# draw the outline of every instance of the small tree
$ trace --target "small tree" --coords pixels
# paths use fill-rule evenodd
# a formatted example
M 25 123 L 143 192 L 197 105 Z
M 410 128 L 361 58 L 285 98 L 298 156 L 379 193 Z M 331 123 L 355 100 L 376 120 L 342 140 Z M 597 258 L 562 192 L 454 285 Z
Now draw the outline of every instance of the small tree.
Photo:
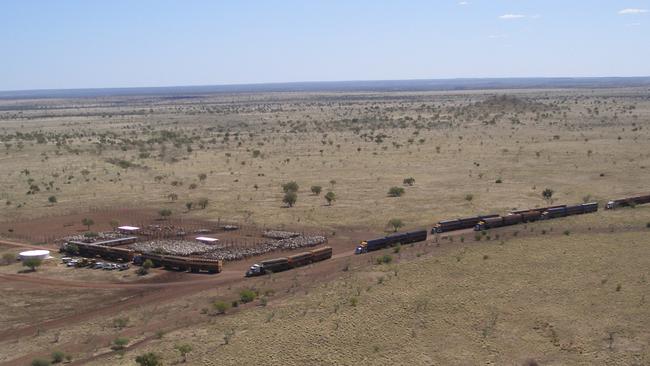
M 94 220 L 90 218 L 85 218 L 82 220 L 82 224 L 87 227 L 88 231 L 90 231 L 90 228 L 93 224 L 94 226 Z
M 191 345 L 187 344 L 182 344 L 178 345 L 175 345 L 175 349 L 180 353 L 183 360 L 182 362 L 185 363 L 187 354 L 191 352 L 193 349 Z
M 52 205 L 53 204 L 57 203 L 57 199 L 55 195 L 54 197 L 53 195 L 48 197 L 48 203 L 49 201 Z
M 23 266 L 28 267 L 30 268 L 32 272 L 35 272 L 37 267 L 41 266 L 42 262 L 42 260 L 38 258 L 29 258 L 23 261 Z
M 388 195 L 392 197 L 398 197 L 402 196 L 405 192 L 404 188 L 395 186 L 394 186 L 390 188 L 388 192 Z
M 388 225 L 394 229 L 394 232 L 397 232 L 399 228 L 403 227 L 404 225 L 403 221 L 400 219 L 394 218 L 390 220 L 389 219 Z
M 321 191 L 322 191 L 322 187 L 320 186 L 315 185 L 311 187 L 311 192 L 315 195 L 320 195 Z
M 202 173 L 198 174 L 198 177 L 201 182 L 205 181 L 207 179 L 207 175 L 205 173 Z
M 283 190 L 285 193 L 294 192 L 294 193 L 298 191 L 299 190 L 299 186 L 295 181 L 291 181 L 282 185 Z
M 171 200 L 169 201 L 176 201 L 178 199 L 178 195 L 175 193 L 171 193 L 166 197 L 169 197 L 167 198 Z
M 10 264 L 16 261 L 16 255 L 12 253 L 4 253 L 2 256 L 2 263 L 5 264 Z
M 412 186 L 415 184 L 415 179 L 412 177 L 408 177 L 403 180 L 403 184 L 405 185 Z
M 109 223 L 110 225 L 113 229 L 114 231 L 119 225 L 119 221 L 116 219 L 111 219 Z
M 185 205 L 188 211 L 191 211 L 193 204 L 193 202 L 189 201 L 188 203 L 187 201 Z
M 291 207 L 295 204 L 297 200 L 297 196 L 296 192 L 290 191 L 288 192 L 286 192 L 283 198 L 283 203 L 287 204 L 290 208 Z
M 197 203 L 200 208 L 201 206 L 201 209 L 205 209 L 209 203 L 209 200 L 206 198 L 200 198 Z
M 136 357 L 135 362 L 142 366 L 158 366 L 162 364 L 160 357 L 156 354 L 152 352 L 150 352 Z
M 471 202 L 472 201 L 474 197 L 473 194 L 466 194 L 465 196 L 465 200 L 469 202 Z
M 548 188 L 546 188 L 542 193 L 543 198 L 547 201 L 550 202 L 554 193 L 554 192 L 552 189 Z
M 157 213 L 164 219 L 169 218 L 167 217 L 171 216 L 172 212 L 170 209 L 162 209 Z
M 334 192 L 330 191 L 325 195 L 325 199 L 327 200 L 329 206 L 330 204 L 331 206 L 332 201 L 334 201 L 336 200 L 336 196 Z

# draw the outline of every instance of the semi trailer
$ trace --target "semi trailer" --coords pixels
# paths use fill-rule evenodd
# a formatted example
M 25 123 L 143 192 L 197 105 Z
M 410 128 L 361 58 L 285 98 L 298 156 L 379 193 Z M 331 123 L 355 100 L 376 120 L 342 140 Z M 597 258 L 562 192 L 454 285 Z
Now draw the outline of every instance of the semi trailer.
M 411 232 L 399 233 L 390 235 L 383 238 L 373 239 L 361 242 L 355 250 L 355 254 L 361 254 L 382 249 L 399 244 L 408 244 L 416 242 L 425 241 L 427 238 L 427 230 L 420 230 Z
M 332 257 L 332 247 L 323 247 L 306 252 L 298 253 L 287 257 L 283 257 L 272 259 L 262 261 L 251 266 L 244 275 L 247 277 L 251 277 L 264 275 L 266 274 L 280 272 L 299 267 L 311 264 L 312 263 L 325 260 Z

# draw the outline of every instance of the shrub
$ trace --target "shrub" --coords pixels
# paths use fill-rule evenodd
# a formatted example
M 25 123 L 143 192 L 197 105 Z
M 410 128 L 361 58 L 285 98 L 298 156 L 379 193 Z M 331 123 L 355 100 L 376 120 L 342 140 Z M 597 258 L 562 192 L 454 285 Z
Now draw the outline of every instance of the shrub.
M 57 200 L 56 196 L 49 196 L 48 198 L 48 202 L 53 203 L 51 204 L 57 203 Z
M 16 257 L 14 254 L 10 253 L 4 253 L 2 256 L 2 263 L 6 265 L 6 264 L 10 264 L 16 261 Z
M 472 201 L 474 197 L 473 194 L 466 194 L 465 196 L 465 200 L 469 202 L 471 202 Z
M 180 353 L 183 360 L 182 362 L 185 363 L 186 361 L 187 354 L 191 352 L 193 349 L 193 347 L 191 345 L 187 344 L 178 344 L 180 345 L 175 345 L 175 347 L 174 348 Z
M 392 197 L 398 197 L 402 196 L 405 192 L 404 188 L 395 186 L 394 186 L 390 188 L 388 192 L 388 195 Z
M 215 301 L 217 302 L 213 303 L 213 307 L 217 312 L 219 314 L 224 314 L 229 307 L 229 306 L 226 302 L 222 301 Z
M 502 179 L 501 178 L 497 178 L 495 181 L 496 184 L 500 184 L 502 183 Z
M 128 338 L 123 337 L 119 337 L 115 339 L 114 338 L 112 349 L 115 350 L 122 350 L 129 342 Z
M 55 351 L 51 353 L 52 363 L 59 363 L 63 361 L 65 357 L 65 356 L 64 352 L 60 351 Z
M 354 307 L 356 307 L 358 303 L 358 299 L 357 297 L 354 297 L 350 298 L 350 305 Z
M 43 359 L 35 359 L 31 361 L 31 366 L 49 366 L 51 365 L 50 361 Z
M 166 218 L 170 216 L 171 216 L 172 212 L 170 209 L 160 209 L 158 213 L 162 218 Z
M 319 195 L 321 192 L 323 187 L 315 185 L 311 187 L 311 192 L 316 195 Z
M 413 186 L 415 182 L 415 179 L 412 177 L 408 177 L 403 180 L 403 184 L 410 186 Z
M 376 261 L 377 264 L 387 264 L 391 263 L 393 259 L 391 255 L 387 254 L 377 258 Z
M 137 356 L 135 360 L 139 365 L 144 366 L 157 366 L 162 364 L 160 357 L 156 354 L 152 352 L 150 352 L 143 355 Z
M 396 254 L 400 252 L 401 248 L 401 244 L 398 243 L 393 249 L 393 253 L 395 253 Z
M 647 223 L 646 224 L 646 228 L 650 228 L 650 222 L 649 222 Z
M 245 289 L 240 292 L 240 301 L 243 303 L 248 303 L 254 301 L 257 296 L 257 294 L 253 291 L 249 289 Z
M 546 188 L 542 193 L 543 198 L 548 201 L 550 201 L 551 200 L 554 193 L 555 192 L 551 189 L 550 188 Z
M 325 195 L 325 198 L 328 203 L 328 205 L 332 205 L 330 204 L 334 201 L 336 201 L 336 196 L 334 192 L 330 191 Z
M 570 231 L 569 230 L 565 230 L 563 233 L 564 235 L 569 236 L 570 235 Z

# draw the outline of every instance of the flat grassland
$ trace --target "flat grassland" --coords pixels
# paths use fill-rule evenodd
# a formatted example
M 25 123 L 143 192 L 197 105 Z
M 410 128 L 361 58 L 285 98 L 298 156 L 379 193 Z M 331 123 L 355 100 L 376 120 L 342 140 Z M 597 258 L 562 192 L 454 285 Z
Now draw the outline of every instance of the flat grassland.
M 152 215 L 169 208 L 173 219 L 223 220 L 270 227 L 327 229 L 338 257 L 320 264 L 250 280 L 240 278 L 248 263 L 240 262 L 208 280 L 188 274 L 160 274 L 150 282 L 198 280 L 193 286 L 127 288 L 141 280 L 114 273 L 94 272 L 87 289 L 45 286 L 16 280 L 17 263 L 0 269 L 3 279 L 0 323 L 9 330 L 0 333 L 0 364 L 21 365 L 60 348 L 82 364 L 135 364 L 135 356 L 151 351 L 160 354 L 167 365 L 181 360 L 174 345 L 190 343 L 189 364 L 225 364 L 260 363 L 274 365 L 326 364 L 519 365 L 532 358 L 541 365 L 644 365 L 650 363 L 650 288 L 647 281 L 650 276 L 650 208 L 641 206 L 490 231 L 477 236 L 472 232 L 363 256 L 347 256 L 362 235 L 384 235 L 389 219 L 401 219 L 407 228 L 430 228 L 437 220 L 559 203 L 600 202 L 650 192 L 650 91 L 646 88 L 521 90 L 441 92 L 257 93 L 24 100 L 0 99 L 0 236 L 21 237 L 36 242 L 67 231 L 83 231 L 82 217 L 95 219 L 93 230 L 107 229 L 113 219 L 128 225 L 136 211 Z M 212 303 L 238 300 L 240 291 L 251 288 L 259 292 L 259 299 L 217 315 Z M 55 266 L 26 276 L 81 280 L 84 274 Z M 282 183 L 298 182 L 297 202 L 291 207 L 284 206 Z M 119 336 L 130 340 L 126 350 L 111 350 L 111 342 Z M 394 263 L 379 265 L 374 262 L 382 254 L 392 255 Z M 390 197 L 390 187 L 404 188 L 402 197 Z M 323 197 L 330 190 L 337 196 L 330 206 Z M 55 218 L 65 214 L 77 221 L 68 223 Z M 312 194 L 311 186 L 322 186 L 321 194 Z M 542 197 L 545 189 L 553 190 L 552 197 Z M 18 251 L 2 247 L 1 254 Z

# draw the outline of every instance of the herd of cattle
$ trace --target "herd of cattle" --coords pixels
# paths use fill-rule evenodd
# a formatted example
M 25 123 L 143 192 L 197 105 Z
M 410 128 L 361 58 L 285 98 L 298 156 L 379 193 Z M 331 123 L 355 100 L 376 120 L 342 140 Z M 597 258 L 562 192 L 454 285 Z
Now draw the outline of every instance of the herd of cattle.
M 127 237 L 107 240 L 101 243 L 86 243 L 82 241 L 71 240 L 64 244 L 61 250 L 86 257 L 102 257 L 108 259 L 125 262 L 132 262 L 140 265 L 149 260 L 154 265 L 176 270 L 196 272 L 205 271 L 212 273 L 222 272 L 223 261 L 219 259 L 212 259 L 165 255 L 154 253 L 138 253 L 131 249 L 116 247 L 120 245 L 134 243 L 137 237 Z M 468 229 L 480 231 L 506 226 L 596 212 L 599 207 L 598 203 L 593 202 L 575 205 L 559 205 L 522 210 L 514 210 L 505 215 L 482 215 L 443 221 L 438 222 L 431 230 L 432 234 Z M 291 269 L 331 258 L 332 254 L 332 247 L 322 247 L 311 251 L 265 261 L 255 264 L 247 271 L 246 276 L 254 276 Z M 355 249 L 355 254 L 361 254 L 397 245 L 426 241 L 428 234 L 427 230 L 419 230 L 394 234 L 380 238 L 362 241 Z M 620 207 L 633 207 L 637 205 L 650 203 L 650 195 L 624 198 L 607 202 L 604 209 L 614 209 Z

